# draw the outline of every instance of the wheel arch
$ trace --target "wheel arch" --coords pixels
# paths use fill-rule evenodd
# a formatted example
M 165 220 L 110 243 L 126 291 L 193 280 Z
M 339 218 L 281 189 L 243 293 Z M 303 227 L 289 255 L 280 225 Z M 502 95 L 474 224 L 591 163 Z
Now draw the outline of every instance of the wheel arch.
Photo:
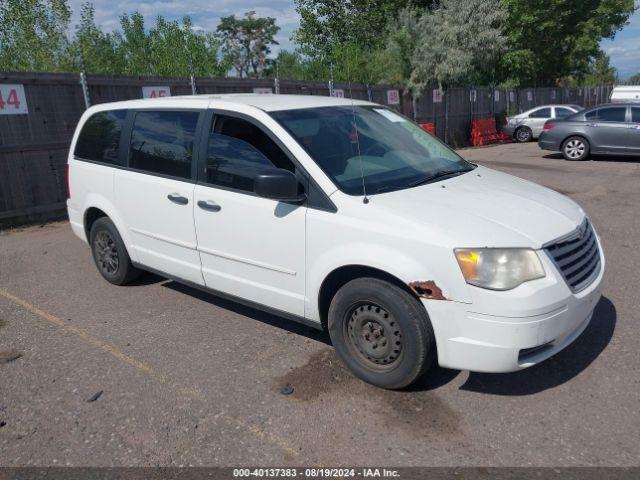
M 414 289 L 397 277 L 387 271 L 377 268 L 361 264 L 350 264 L 338 267 L 331 271 L 323 280 L 317 297 L 319 315 L 322 327 L 326 330 L 327 324 L 329 307 L 333 298 L 340 288 L 350 281 L 359 278 L 369 277 L 384 280 L 406 291 L 419 301 L 419 296 Z
M 89 237 L 91 226 L 98 218 L 107 217 L 112 221 L 122 239 L 128 254 L 133 261 L 137 261 L 135 254 L 135 250 L 130 246 L 132 245 L 128 230 L 125 228 L 125 224 L 115 208 L 107 199 L 102 196 L 93 194 L 87 197 L 83 214 L 83 225 L 85 234 L 88 242 L 91 241 Z

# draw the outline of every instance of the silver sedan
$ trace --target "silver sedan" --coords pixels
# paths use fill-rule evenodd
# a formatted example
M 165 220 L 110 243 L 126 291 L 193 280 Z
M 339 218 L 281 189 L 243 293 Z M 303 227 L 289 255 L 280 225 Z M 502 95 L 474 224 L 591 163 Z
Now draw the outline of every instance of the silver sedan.
M 539 106 L 514 116 L 505 118 L 502 130 L 506 134 L 514 137 L 517 142 L 528 142 L 539 137 L 546 122 L 551 119 L 563 119 L 584 109 L 577 105 L 567 104 L 569 105 L 549 105 Z

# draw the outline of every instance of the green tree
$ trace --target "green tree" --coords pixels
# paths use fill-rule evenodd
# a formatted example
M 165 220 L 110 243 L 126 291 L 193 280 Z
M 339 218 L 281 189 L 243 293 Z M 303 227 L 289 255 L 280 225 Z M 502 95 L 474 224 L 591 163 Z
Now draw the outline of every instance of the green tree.
M 105 33 L 95 24 L 95 10 L 92 3 L 84 3 L 81 8 L 81 16 L 80 23 L 76 26 L 74 39 L 70 47 L 70 63 L 63 69 L 76 71 L 81 70 L 92 73 L 103 73 L 118 74 L 122 73 L 124 65 L 118 48 L 119 34 Z
M 280 29 L 275 23 L 276 19 L 272 17 L 256 17 L 254 11 L 245 12 L 244 18 L 237 19 L 234 15 L 222 18 L 217 28 L 217 32 L 222 44 L 222 50 L 226 58 L 236 71 L 239 78 L 251 76 L 261 77 L 267 65 L 267 56 L 270 52 L 270 46 L 279 44 L 274 37 Z
M 635 85 L 640 85 L 640 73 L 637 73 L 629 78 L 629 83 Z
M 380 81 L 383 83 L 400 85 L 407 91 L 415 90 L 415 86 L 412 82 L 412 76 L 414 68 L 414 57 L 419 40 L 424 35 L 420 28 L 420 17 L 423 12 L 419 9 L 411 6 L 401 10 L 398 14 L 398 18 L 390 22 L 387 28 L 386 43 L 386 49 L 376 54 L 377 63 L 385 64 L 380 70 Z
M 375 51 L 384 47 L 386 27 L 390 21 L 397 17 L 398 12 L 409 4 L 423 8 L 438 4 L 437 0 L 316 0 L 295 0 L 296 8 L 300 16 L 300 27 L 294 35 L 295 41 L 299 44 L 306 55 L 313 57 L 329 58 L 335 51 L 335 45 L 357 45 L 366 50 Z
M 145 32 L 144 19 L 140 12 L 135 12 L 130 15 L 124 13 L 120 18 L 120 23 L 122 31 L 122 35 L 118 45 L 118 52 L 123 61 L 123 74 L 130 75 L 150 75 L 154 72 L 151 51 L 150 39 Z
M 590 63 L 589 69 L 582 82 L 583 85 L 605 85 L 612 84 L 616 81 L 617 71 L 615 68 L 610 65 L 610 60 L 607 54 L 600 49 Z
M 506 26 L 509 50 L 502 58 L 501 69 L 503 78 L 517 85 L 553 86 L 563 77 L 581 78 L 587 74 L 600 52 L 599 42 L 604 38 L 611 38 L 623 27 L 634 10 L 634 0 L 531 0 L 524 2 L 520 0 L 501 0 L 508 11 Z
M 506 42 L 502 29 L 507 14 L 497 0 L 443 0 L 439 7 L 421 16 L 416 27 L 420 34 L 416 41 L 417 45 L 412 59 L 413 67 L 409 84 L 414 91 L 418 91 L 428 84 L 435 83 L 441 88 L 460 85 L 494 83 L 496 79 L 495 66 Z
M 59 71 L 62 64 L 68 63 L 69 43 L 66 34 L 69 26 L 71 13 L 66 0 L 1 0 L 0 5 L 0 70 L 11 71 Z

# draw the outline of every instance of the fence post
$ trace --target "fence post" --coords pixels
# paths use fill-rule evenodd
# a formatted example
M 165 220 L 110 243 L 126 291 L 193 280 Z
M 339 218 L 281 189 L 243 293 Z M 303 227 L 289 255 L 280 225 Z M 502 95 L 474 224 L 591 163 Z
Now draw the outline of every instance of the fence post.
M 443 91 L 443 97 L 445 113 L 445 123 L 444 142 L 448 144 L 448 138 L 449 120 L 448 109 L 449 105 L 448 98 L 448 90 Z
M 196 76 L 192 75 L 190 77 L 190 83 L 192 91 L 192 94 L 195 95 L 197 94 L 196 84 L 195 77 Z
M 88 109 L 91 105 L 90 97 L 90 93 L 88 87 L 86 76 L 83 70 L 80 73 L 80 82 L 83 94 L 85 104 L 85 108 Z
M 369 102 L 373 102 L 372 97 L 372 93 L 371 86 L 369 85 L 367 85 L 367 92 L 368 100 Z
M 275 94 L 280 94 L 280 89 L 279 78 L 276 77 L 274 80 L 274 86 Z
M 417 100 L 414 94 L 413 93 L 409 93 L 411 94 L 412 107 L 413 113 L 413 118 L 414 122 L 417 122 Z M 368 100 L 371 101 L 371 100 L 372 99 Z

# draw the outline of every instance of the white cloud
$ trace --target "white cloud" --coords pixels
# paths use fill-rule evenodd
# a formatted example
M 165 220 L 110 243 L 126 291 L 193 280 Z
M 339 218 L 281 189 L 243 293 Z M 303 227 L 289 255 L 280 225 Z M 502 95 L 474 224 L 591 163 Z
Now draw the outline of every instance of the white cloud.
M 215 0 L 215 2 L 206 2 L 202 0 L 158 0 L 135 2 L 124 0 L 91 0 L 95 7 L 96 24 L 105 31 L 120 29 L 119 18 L 122 14 L 137 11 L 143 15 L 147 27 L 155 25 L 156 16 L 161 15 L 170 20 L 179 20 L 185 15 L 190 15 L 194 23 L 194 29 L 201 31 L 214 31 L 221 17 L 232 15 L 241 16 L 248 11 L 256 11 L 258 16 L 268 16 L 276 18 L 276 24 L 282 28 L 276 38 L 280 45 L 273 48 L 274 53 L 283 48 L 289 49 L 294 47 L 290 41 L 291 34 L 299 25 L 299 16 L 296 11 L 292 0 Z M 73 12 L 71 26 L 72 32 L 80 18 L 81 5 L 87 0 L 68 0 Z

